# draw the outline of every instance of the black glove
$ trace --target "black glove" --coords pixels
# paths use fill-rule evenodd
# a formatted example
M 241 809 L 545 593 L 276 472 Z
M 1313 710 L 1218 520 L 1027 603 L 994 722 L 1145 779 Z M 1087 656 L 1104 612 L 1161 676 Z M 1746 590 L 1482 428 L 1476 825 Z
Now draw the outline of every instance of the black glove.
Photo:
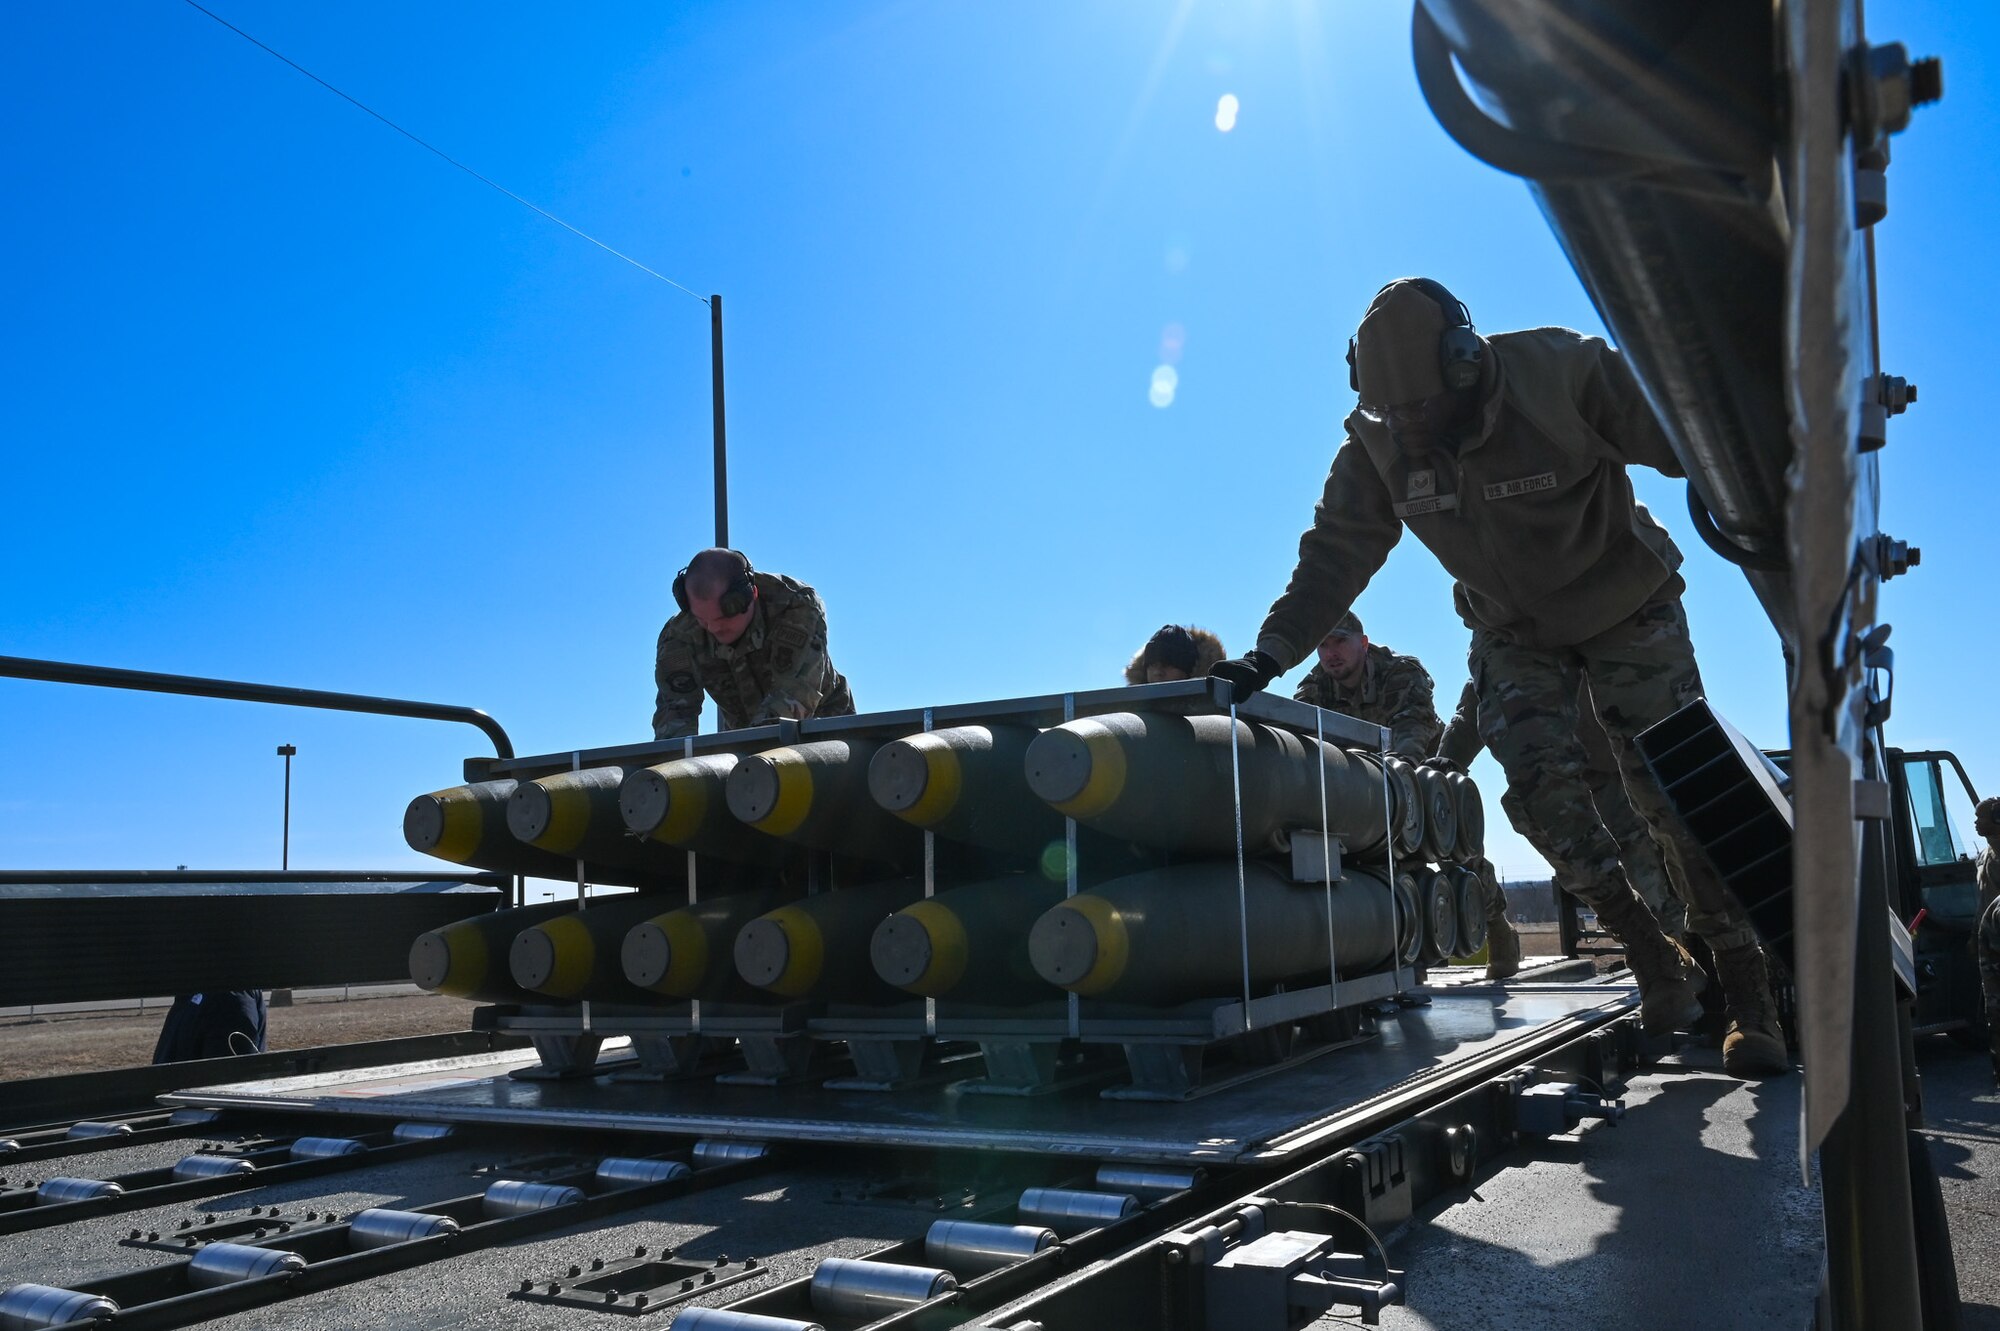
M 1266 653 L 1253 649 L 1242 658 L 1221 661 L 1212 666 L 1208 678 L 1226 681 L 1231 687 L 1230 701 L 1237 704 L 1245 702 L 1254 694 L 1262 690 L 1284 670 L 1279 663 Z
M 1433 769 L 1447 773 L 1463 773 L 1463 768 L 1454 760 L 1441 754 L 1425 758 L 1418 766 Z

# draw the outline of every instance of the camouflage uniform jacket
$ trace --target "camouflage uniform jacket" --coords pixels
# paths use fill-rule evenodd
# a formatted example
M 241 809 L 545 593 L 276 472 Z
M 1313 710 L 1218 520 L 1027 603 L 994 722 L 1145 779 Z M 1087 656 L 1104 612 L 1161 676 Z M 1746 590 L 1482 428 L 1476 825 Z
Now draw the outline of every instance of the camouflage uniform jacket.
M 1399 655 L 1383 646 L 1370 643 L 1365 655 L 1359 687 L 1343 688 L 1317 664 L 1300 684 L 1294 698 L 1390 729 L 1390 751 L 1417 763 L 1430 756 L 1443 729 L 1434 705 L 1432 679 L 1417 658 Z
M 1989 1047 L 1993 1057 L 1996 1076 L 2000 1078 L 2000 908 L 1993 904 L 2000 895 L 2000 850 L 1990 844 L 1980 854 L 1976 872 L 1980 903 L 1980 912 L 1974 933 L 1976 966 L 1981 978 L 1984 1011 L 1989 1030 Z
M 1557 327 L 1492 335 L 1488 342 L 1495 373 L 1477 423 L 1452 447 L 1406 453 L 1380 416 L 1358 409 L 1350 414 L 1311 527 L 1302 535 L 1293 578 L 1264 621 L 1256 645 L 1287 668 L 1300 662 L 1350 607 L 1408 526 L 1456 580 L 1455 601 L 1465 623 L 1533 648 L 1567 647 L 1586 641 L 1631 617 L 1656 594 L 1678 594 L 1680 555 L 1663 528 L 1636 504 L 1626 465 L 1645 465 L 1679 477 L 1681 467 L 1625 361 L 1603 341 Z
M 796 715 L 795 706 L 807 717 L 848 715 L 856 711 L 846 679 L 835 670 L 828 653 L 826 616 L 814 589 L 788 577 L 759 572 L 751 574 L 758 591 L 757 605 L 745 633 L 732 645 L 719 644 L 688 611 L 676 614 L 661 630 L 656 651 L 657 699 L 652 723 L 656 739 L 677 738 L 695 733 L 705 693 L 717 702 L 720 730 L 735 729 Z
M 1477 698 L 1474 683 L 1468 680 L 1462 691 L 1453 715 L 1446 723 L 1436 751 L 1437 755 L 1452 761 L 1462 770 L 1468 769 L 1484 747 L 1477 728 Z

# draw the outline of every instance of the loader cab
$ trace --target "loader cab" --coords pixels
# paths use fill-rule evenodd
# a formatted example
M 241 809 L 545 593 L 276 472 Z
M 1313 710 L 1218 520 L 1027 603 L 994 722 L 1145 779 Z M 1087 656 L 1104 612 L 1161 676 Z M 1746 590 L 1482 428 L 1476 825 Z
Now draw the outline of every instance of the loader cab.
M 1913 940 L 1918 978 L 1918 997 L 1912 1021 L 1917 1034 L 1943 1033 L 1975 1047 L 1984 1047 L 1986 1038 L 1978 972 L 1971 939 L 1980 913 L 1976 871 L 1979 846 L 1973 831 L 1973 811 L 1980 797 L 1957 757 L 1950 751 L 1888 749 L 1899 917 L 1908 925 L 1917 922 Z

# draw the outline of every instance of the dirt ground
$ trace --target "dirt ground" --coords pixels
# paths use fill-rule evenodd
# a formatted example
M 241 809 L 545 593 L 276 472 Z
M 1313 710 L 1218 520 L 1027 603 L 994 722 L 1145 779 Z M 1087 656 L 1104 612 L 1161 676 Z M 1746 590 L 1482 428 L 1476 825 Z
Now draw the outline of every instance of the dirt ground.
M 149 1006 L 143 1014 L 129 1010 L 0 1018 L 0 1081 L 148 1064 L 167 1008 Z M 333 997 L 300 996 L 291 1007 L 272 1006 L 268 1020 L 269 1048 L 276 1050 L 466 1030 L 475 1004 L 438 995 L 406 994 Z
M 1556 955 L 1560 949 L 1559 927 L 1552 923 L 1544 924 L 1540 923 L 1524 924 L 1515 925 L 1522 942 L 1524 956 Z

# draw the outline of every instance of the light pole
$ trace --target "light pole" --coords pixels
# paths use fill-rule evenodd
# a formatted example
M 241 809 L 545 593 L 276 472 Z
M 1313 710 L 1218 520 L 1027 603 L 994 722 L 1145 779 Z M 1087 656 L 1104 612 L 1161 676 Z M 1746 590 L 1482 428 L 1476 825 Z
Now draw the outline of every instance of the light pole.
M 285 759 L 283 822 L 283 837 L 281 855 L 281 871 L 288 870 L 289 846 L 289 800 L 291 759 L 297 752 L 295 744 L 284 744 L 277 747 L 276 753 Z

